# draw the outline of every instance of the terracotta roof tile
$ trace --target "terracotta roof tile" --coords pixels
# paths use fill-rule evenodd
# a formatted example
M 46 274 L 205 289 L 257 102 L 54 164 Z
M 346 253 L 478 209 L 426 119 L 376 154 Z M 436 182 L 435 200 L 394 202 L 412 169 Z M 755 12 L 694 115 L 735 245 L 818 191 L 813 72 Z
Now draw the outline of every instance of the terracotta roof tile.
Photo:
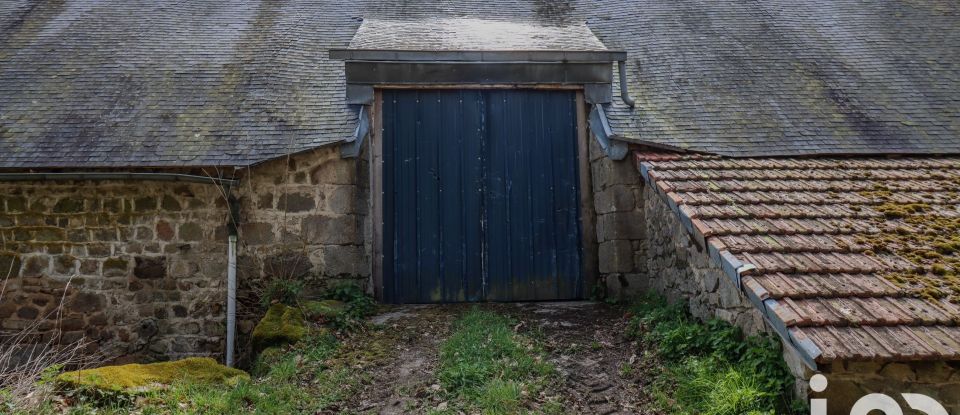
M 660 188 L 670 189 L 669 200 L 688 216 L 714 252 L 724 251 L 751 268 L 736 275 L 745 293 L 775 322 L 780 322 L 794 343 L 808 342 L 811 357 L 823 363 L 839 359 L 873 359 L 906 360 L 946 358 L 960 360 L 960 244 L 960 209 L 960 157 L 765 159 L 694 158 L 670 153 L 635 154 L 650 181 Z

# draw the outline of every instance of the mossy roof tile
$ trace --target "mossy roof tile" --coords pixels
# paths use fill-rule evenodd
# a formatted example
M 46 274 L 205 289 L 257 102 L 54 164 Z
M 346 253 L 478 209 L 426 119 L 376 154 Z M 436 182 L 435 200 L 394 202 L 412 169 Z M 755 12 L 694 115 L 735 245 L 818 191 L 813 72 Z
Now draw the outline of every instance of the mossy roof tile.
M 676 189 L 674 202 L 694 216 L 712 250 L 727 252 L 744 264 L 755 266 L 741 285 L 750 297 L 776 301 L 778 306 L 769 308 L 795 338 L 809 339 L 822 351 L 817 360 L 870 359 L 910 360 L 939 358 L 960 359 L 960 347 L 942 337 L 960 335 L 960 232 L 960 212 L 956 207 L 960 190 L 960 157 L 841 157 L 812 159 L 782 158 L 733 159 L 665 152 L 636 153 L 634 157 L 653 185 Z

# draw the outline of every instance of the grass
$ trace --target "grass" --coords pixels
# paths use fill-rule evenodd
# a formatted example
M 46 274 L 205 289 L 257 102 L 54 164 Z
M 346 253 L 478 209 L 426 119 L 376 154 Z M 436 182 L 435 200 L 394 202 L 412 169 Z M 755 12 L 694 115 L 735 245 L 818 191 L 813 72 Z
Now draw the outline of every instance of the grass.
M 328 333 L 308 337 L 295 345 L 265 353 L 256 364 L 254 371 L 257 375 L 254 379 L 241 381 L 232 386 L 203 383 L 178 383 L 168 388 L 125 399 L 86 396 L 82 394 L 68 395 L 68 399 L 72 401 L 66 413 L 79 415 L 96 414 L 116 414 L 137 413 L 146 415 L 157 414 L 219 414 L 230 413 L 283 414 L 314 413 L 325 409 L 346 397 L 359 380 L 344 363 L 330 364 L 339 351 L 337 339 Z
M 557 402 L 534 402 L 555 373 L 553 366 L 546 362 L 544 352 L 532 337 L 517 333 L 513 329 L 515 322 L 510 318 L 491 312 L 472 309 L 454 323 L 452 334 L 441 346 L 438 377 L 444 392 L 450 400 L 449 406 L 437 413 L 456 413 L 461 410 L 468 413 L 509 414 L 528 412 L 532 406 L 538 406 L 537 413 L 561 410 Z
M 649 295 L 640 299 L 633 307 L 634 316 L 628 334 L 638 339 L 660 359 L 664 367 L 663 374 L 655 380 L 652 394 L 657 405 L 666 413 L 681 415 L 694 414 L 713 415 L 768 414 L 795 413 L 802 409 L 802 404 L 793 400 L 790 393 L 794 380 L 782 358 L 780 342 L 769 335 L 744 336 L 739 329 L 726 322 L 716 319 L 701 324 L 690 316 L 684 304 L 669 305 L 660 297 Z

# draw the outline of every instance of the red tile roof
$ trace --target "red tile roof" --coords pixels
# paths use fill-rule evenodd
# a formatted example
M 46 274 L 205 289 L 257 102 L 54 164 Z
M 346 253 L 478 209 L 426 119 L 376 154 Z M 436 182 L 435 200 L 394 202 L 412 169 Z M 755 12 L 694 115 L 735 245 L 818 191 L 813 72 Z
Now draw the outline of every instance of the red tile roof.
M 850 158 L 733 158 L 660 152 L 638 152 L 634 154 L 644 178 L 677 215 L 695 240 L 706 245 L 711 256 L 764 314 L 770 324 L 797 347 L 809 362 L 869 359 L 896 360 L 960 359 L 960 253 L 960 157 Z

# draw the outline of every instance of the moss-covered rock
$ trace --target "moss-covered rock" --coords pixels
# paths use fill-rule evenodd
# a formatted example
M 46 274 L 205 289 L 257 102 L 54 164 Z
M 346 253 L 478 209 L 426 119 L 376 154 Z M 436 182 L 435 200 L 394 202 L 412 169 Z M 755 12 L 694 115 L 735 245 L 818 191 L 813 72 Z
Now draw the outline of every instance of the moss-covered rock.
M 115 366 L 107 366 L 94 369 L 66 372 L 58 376 L 56 380 L 60 386 L 70 389 L 92 389 L 110 392 L 134 393 L 165 386 L 180 382 L 217 383 L 232 385 L 242 380 L 250 380 L 249 375 L 244 371 L 221 365 L 211 358 L 188 358 L 183 360 L 148 364 L 131 364 Z
M 269 309 L 264 317 L 255 328 L 252 335 L 254 349 L 258 352 L 272 346 L 295 343 L 304 337 L 307 332 L 306 322 L 300 309 L 291 307 L 281 304 L 274 304 Z
M 315 301 L 307 301 L 302 304 L 302 309 L 306 317 L 311 320 L 321 320 L 330 321 L 343 315 L 347 310 L 347 304 L 339 300 L 327 299 L 329 300 Z

